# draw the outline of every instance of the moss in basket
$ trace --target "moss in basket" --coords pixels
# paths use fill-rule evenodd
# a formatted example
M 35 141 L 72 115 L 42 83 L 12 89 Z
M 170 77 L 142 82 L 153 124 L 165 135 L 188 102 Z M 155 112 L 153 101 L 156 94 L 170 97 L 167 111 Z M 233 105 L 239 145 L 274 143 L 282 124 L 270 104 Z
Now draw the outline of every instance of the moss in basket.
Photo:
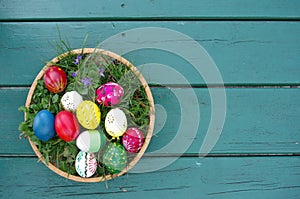
M 68 81 L 68 85 L 65 91 L 57 94 L 51 93 L 46 89 L 42 80 L 38 80 L 36 88 L 33 94 L 31 103 L 29 107 L 20 107 L 19 110 L 26 113 L 26 120 L 20 124 L 19 129 L 26 136 L 30 137 L 35 144 L 47 163 L 51 162 L 53 165 L 66 172 L 73 175 L 77 175 L 75 168 L 75 160 L 76 156 L 79 151 L 74 141 L 66 143 L 56 136 L 47 142 L 40 141 L 34 134 L 32 127 L 35 115 L 42 109 L 47 109 L 55 115 L 60 111 L 63 110 L 60 100 L 63 94 L 68 91 L 77 90 L 89 99 L 95 101 L 95 89 L 105 82 L 116 82 L 123 86 L 125 95 L 122 100 L 117 106 L 123 109 L 129 119 L 128 122 L 128 126 L 139 126 L 143 131 L 145 133 L 149 124 L 149 113 L 150 107 L 145 90 L 143 86 L 136 84 L 140 82 L 136 76 L 127 66 L 120 62 L 104 56 L 102 57 L 104 62 L 100 63 L 104 68 L 99 71 L 99 65 L 93 65 L 95 62 L 86 63 L 89 70 L 80 70 L 81 73 L 78 73 L 78 69 L 83 66 L 80 64 L 85 62 L 86 54 L 75 54 L 69 51 L 67 55 L 59 58 L 59 61 L 55 65 L 60 67 L 67 73 Z M 99 128 L 103 129 L 106 114 L 113 107 L 106 107 L 102 105 L 98 105 L 101 110 L 101 121 Z M 100 162 L 94 177 L 109 174 L 101 162 Z M 86 86 L 82 80 L 85 75 L 93 79 L 92 84 Z M 120 138 L 115 140 L 108 136 L 108 139 L 112 139 L 113 142 L 120 142 Z M 94 78 L 96 74 L 101 78 Z M 132 154 L 127 158 L 132 159 Z M 80 60 L 78 60 L 78 56 L 82 56 Z M 99 152 L 98 155 L 104 155 Z M 101 160 L 100 156 L 97 160 Z

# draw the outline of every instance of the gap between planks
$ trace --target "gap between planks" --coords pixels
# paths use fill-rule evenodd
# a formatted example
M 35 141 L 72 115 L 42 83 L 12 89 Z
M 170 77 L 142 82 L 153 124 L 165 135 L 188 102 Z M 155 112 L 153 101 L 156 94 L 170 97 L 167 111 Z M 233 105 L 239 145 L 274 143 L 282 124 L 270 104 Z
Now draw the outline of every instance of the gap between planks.
M 213 154 L 198 154 L 194 153 L 180 154 L 174 153 L 170 154 L 166 153 L 156 154 L 148 154 L 143 154 L 143 158 L 169 158 L 173 157 L 190 158 L 197 157 L 214 158 L 219 157 L 217 158 L 226 157 L 242 157 L 240 158 L 247 157 L 281 157 L 296 156 L 300 156 L 300 153 L 237 153 L 225 154 L 227 153 L 221 154 L 223 153 Z M 29 155 L 23 154 L 0 154 L 0 158 L 37 158 L 37 156 L 33 154 L 27 154 Z
M 152 17 L 92 17 L 84 18 L 80 17 L 50 18 L 23 18 L 5 19 L 1 19 L 0 22 L 16 23 L 17 22 L 96 22 L 100 21 L 100 22 L 104 21 L 115 22 L 137 22 L 160 21 L 170 22 L 175 21 L 241 21 L 246 22 L 267 21 L 265 22 L 272 21 L 278 21 L 285 22 L 296 21 L 300 21 L 300 16 L 289 17 L 255 16 L 245 16 L 241 17 L 223 16 L 213 16 L 215 17 L 207 16 L 202 16 L 198 17 L 194 16 L 169 17 L 156 17 L 150 16 Z
M 296 84 L 282 85 L 232 85 L 234 84 L 228 85 L 230 84 L 226 85 L 162 85 L 150 84 L 148 85 L 152 88 L 162 88 L 166 87 L 171 88 L 226 88 L 245 88 L 249 89 L 254 88 L 287 88 L 296 89 L 300 88 L 300 85 Z M 30 86 L 26 85 L 25 86 L 21 85 L 22 86 L 14 85 L 2 85 L 1 87 L 0 85 L 0 90 L 23 90 L 30 89 Z

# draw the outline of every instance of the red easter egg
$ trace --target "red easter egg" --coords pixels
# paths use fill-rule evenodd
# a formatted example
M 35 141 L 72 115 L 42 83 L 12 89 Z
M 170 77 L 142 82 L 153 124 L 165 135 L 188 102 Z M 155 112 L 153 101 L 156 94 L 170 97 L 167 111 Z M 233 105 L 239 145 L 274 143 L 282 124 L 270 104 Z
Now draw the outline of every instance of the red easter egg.
M 143 144 L 145 139 L 143 134 L 141 130 L 137 128 L 133 127 L 131 128 L 129 128 L 124 134 L 122 138 L 122 142 L 124 147 L 127 151 L 131 153 L 135 153 L 139 151 L 141 148 Z
M 55 120 L 55 129 L 58 136 L 63 140 L 67 142 L 73 141 L 74 140 L 78 137 L 80 130 L 80 126 L 74 114 L 68 111 L 67 111 L 63 110 L 65 111 L 61 111 L 56 115 Z
M 50 92 L 57 93 L 61 92 L 66 88 L 67 84 L 67 76 L 65 72 L 60 68 L 56 66 L 50 66 L 46 71 L 44 75 L 44 83 L 46 87 Z

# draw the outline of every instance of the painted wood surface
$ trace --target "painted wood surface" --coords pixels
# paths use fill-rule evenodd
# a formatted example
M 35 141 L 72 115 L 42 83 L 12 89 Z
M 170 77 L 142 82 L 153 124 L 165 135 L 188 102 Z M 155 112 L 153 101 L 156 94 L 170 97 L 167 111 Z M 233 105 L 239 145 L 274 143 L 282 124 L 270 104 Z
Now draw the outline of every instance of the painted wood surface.
M 271 2 L 267 0 L 257 0 L 253 1 L 249 0 L 242 1 L 236 0 L 226 0 L 220 1 L 198 0 L 176 1 L 171 2 L 160 0 L 148 0 L 144 1 L 132 0 L 98 1 L 94 0 L 76 1 L 64 1 L 54 0 L 50 1 L 44 0 L 30 0 L 23 2 L 15 0 L 0 0 L 0 19 L 3 20 L 139 20 L 148 19 L 148 20 L 163 19 L 237 19 L 299 19 L 300 2 L 296 0 L 274 0 Z
M 299 120 L 300 104 L 300 94 L 299 89 L 283 89 L 230 88 L 226 89 L 227 99 L 227 111 L 225 124 L 218 142 L 211 152 L 213 154 L 238 154 L 259 153 L 263 154 L 268 153 L 300 153 L 300 138 L 299 134 L 300 128 Z M 157 153 L 180 154 L 184 153 L 193 154 L 199 153 L 204 137 L 207 133 L 208 126 L 210 121 L 211 111 L 210 97 L 207 89 L 203 88 L 199 88 L 191 89 L 190 92 L 194 92 L 197 97 L 196 101 L 191 102 L 179 101 L 175 94 L 180 88 L 151 88 L 157 108 L 156 126 L 153 138 L 147 152 Z M 1 89 L 0 92 L 1 97 L 0 102 L 3 106 L 0 113 L 0 132 L 3 132 L 4 139 L 0 139 L 0 154 L 34 154 L 26 140 L 18 140 L 19 133 L 17 130 L 18 123 L 23 120 L 23 114 L 16 109 L 20 106 L 23 105 L 27 95 L 28 89 Z M 183 132 L 194 130 L 190 128 L 179 130 L 179 125 L 184 114 L 180 110 L 184 103 L 191 103 L 194 107 L 198 107 L 200 114 L 199 127 L 193 138 L 191 134 Z M 182 151 L 174 146 L 169 150 L 157 151 L 171 142 L 178 135 L 183 142 L 190 142 L 190 146 L 187 151 Z M 188 121 L 190 125 L 195 122 L 191 117 Z
M 37 163 L 35 158 L 0 158 L 1 179 L 0 184 L 1 189 L 0 194 L 3 198 L 78 198 L 158 198 L 182 198 L 197 199 L 202 198 L 217 199 L 232 198 L 230 199 L 251 198 L 263 199 L 268 198 L 285 198 L 294 199 L 298 198 L 300 190 L 299 181 L 299 177 L 300 157 L 248 157 L 230 158 L 180 158 L 166 168 L 150 173 L 136 174 L 130 173 L 108 182 L 108 189 L 105 188 L 105 183 L 76 183 L 63 178 L 55 174 L 44 166 L 42 163 Z M 160 161 L 155 158 L 147 158 L 149 162 Z
M 298 199 L 300 194 L 300 145 L 299 126 L 300 112 L 299 90 L 300 82 L 300 23 L 300 1 L 270 0 L 250 1 L 227 0 L 221 1 L 197 0 L 182 1 L 161 1 L 153 0 L 141 1 L 133 0 L 97 1 L 93 0 L 79 1 L 62 1 L 30 0 L 26 1 L 8 0 L 0 0 L 0 127 L 0 198 L 162 198 L 246 198 L 285 198 Z M 58 39 L 57 26 L 68 38 L 72 48 L 80 48 L 85 34 L 89 33 L 88 47 L 92 47 L 113 35 L 135 28 L 153 27 L 170 29 L 186 35 L 200 44 L 207 52 L 216 64 L 224 81 L 226 92 L 227 110 L 225 124 L 220 137 L 210 154 L 203 158 L 204 154 L 198 154 L 210 121 L 212 104 L 208 90 L 220 90 L 224 87 L 211 82 L 207 83 L 189 62 L 171 53 L 157 49 L 144 49 L 123 55 L 139 67 L 150 84 L 157 106 L 155 135 L 145 155 L 133 170 L 147 169 L 155 171 L 147 173 L 130 173 L 108 182 L 108 190 L 103 183 L 86 184 L 73 182 L 58 176 L 38 162 L 27 140 L 19 140 L 18 124 L 23 120 L 23 114 L 16 109 L 24 104 L 28 90 L 35 76 L 44 65 L 43 61 L 47 61 L 56 56 L 55 51 L 48 43 Z M 182 135 L 182 142 L 190 141 L 190 147 L 183 151 L 175 147 L 168 151 L 159 150 L 168 144 L 177 135 L 182 113 L 180 108 L 183 102 L 179 101 L 173 92 L 185 93 L 193 91 L 198 98 L 185 102 L 193 109 L 200 111 L 199 129 L 194 132 L 196 136 Z M 164 64 L 187 78 L 185 83 L 173 81 L 166 87 L 158 85 L 149 71 L 150 63 Z M 187 40 L 165 40 L 159 41 L 165 45 L 180 41 L 183 47 L 189 44 Z M 165 74 L 155 73 L 155 78 L 163 78 Z M 187 122 L 192 125 L 195 121 L 193 117 Z M 123 34 L 124 42 L 128 35 Z M 168 163 L 166 167 L 160 166 L 164 163 Z M 138 45 L 143 46 L 142 40 Z M 201 56 L 193 59 L 200 60 Z M 125 42 L 121 45 L 130 45 Z
M 0 39 L 0 53 L 1 61 L 0 65 L 3 71 L 0 75 L 0 85 L 30 85 L 36 75 L 43 66 L 42 60 L 45 62 L 50 60 L 56 56 L 55 50 L 51 47 L 50 43 L 58 39 L 57 25 L 61 32 L 67 36 L 72 48 L 81 48 L 86 33 L 89 33 L 89 39 L 86 47 L 95 47 L 98 41 L 103 41 L 111 36 L 126 30 L 135 28 L 152 27 L 168 28 L 183 33 L 199 43 L 204 48 L 214 61 L 218 68 L 225 84 L 230 85 L 296 85 L 300 83 L 300 69 L 299 65 L 300 61 L 300 36 L 300 24 L 297 22 L 253 22 L 229 21 L 223 22 L 217 21 L 173 22 L 110 22 L 56 22 L 0 23 L 0 34 L 4 39 Z M 157 49 L 144 49 L 124 55 L 136 65 L 140 65 L 148 63 L 157 63 L 164 64 L 173 68 L 184 76 L 191 85 L 206 85 L 203 79 L 189 62 L 171 53 Z M 160 42 L 167 46 L 169 41 L 164 40 Z M 188 41 L 181 41 L 182 45 L 188 45 Z M 120 44 L 125 46 L 129 44 L 125 42 Z M 203 57 L 199 56 L 194 59 L 200 59 Z

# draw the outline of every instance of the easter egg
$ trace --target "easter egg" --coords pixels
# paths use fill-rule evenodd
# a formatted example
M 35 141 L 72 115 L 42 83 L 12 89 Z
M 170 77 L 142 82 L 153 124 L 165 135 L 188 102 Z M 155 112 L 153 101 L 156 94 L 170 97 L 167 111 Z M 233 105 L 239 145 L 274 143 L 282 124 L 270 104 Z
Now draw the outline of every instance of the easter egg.
M 125 150 L 123 146 L 119 143 L 110 143 L 105 150 L 103 156 L 103 163 L 108 171 L 112 173 L 118 173 L 120 172 L 126 167 L 127 163 L 127 155 Z
M 33 122 L 33 131 L 37 138 L 43 141 L 47 141 L 52 138 L 55 134 L 54 121 L 54 117 L 52 113 L 50 111 L 46 110 L 40 110 L 36 115 Z
M 124 147 L 127 151 L 131 153 L 135 153 L 139 151 L 141 148 L 143 144 L 145 139 L 143 134 L 141 130 L 137 128 L 133 127 L 131 128 L 129 128 L 124 134 L 122 138 L 122 142 Z
M 120 102 L 124 95 L 124 91 L 122 87 L 118 84 L 113 82 L 109 82 L 102 85 L 96 90 L 97 102 L 100 104 L 104 104 L 104 106 L 112 106 L 117 104 Z
M 82 96 L 77 92 L 75 91 L 69 91 L 71 92 L 67 92 L 62 96 L 61 100 L 62 106 L 63 104 L 64 109 L 70 111 L 75 112 L 75 111 L 78 106 L 83 100 Z
M 94 102 L 86 100 L 79 104 L 79 105 L 76 110 L 76 115 L 79 122 L 84 128 L 89 129 L 93 129 L 97 128 L 100 122 L 100 117 L 101 115 L 99 107 L 94 103 Z
M 67 142 L 73 141 L 74 140 L 78 137 L 80 130 L 80 126 L 74 114 L 68 111 L 67 111 L 63 110 L 65 111 L 61 111 L 56 115 L 55 120 L 55 129 L 58 136 L 63 140 Z
M 105 120 L 105 128 L 108 134 L 112 136 L 113 137 L 117 137 L 122 136 L 125 132 L 127 128 L 127 120 L 126 116 L 124 112 L 118 108 L 113 108 L 115 109 L 111 109 L 107 114 Z
M 97 161 L 95 157 L 92 153 L 87 153 L 85 152 L 81 151 L 77 154 L 75 162 L 75 168 L 78 174 L 82 177 L 91 177 L 95 172 L 97 168 Z
M 61 92 L 66 88 L 67 84 L 67 76 L 65 72 L 60 68 L 56 66 L 50 66 L 46 71 L 44 75 L 44 83 L 46 87 L 50 92 L 57 93 Z
M 80 134 L 76 140 L 76 144 L 78 148 L 82 151 L 90 153 L 92 153 L 100 151 L 102 149 L 106 142 L 106 138 L 103 132 L 100 133 L 98 130 L 89 130 L 81 133 Z

